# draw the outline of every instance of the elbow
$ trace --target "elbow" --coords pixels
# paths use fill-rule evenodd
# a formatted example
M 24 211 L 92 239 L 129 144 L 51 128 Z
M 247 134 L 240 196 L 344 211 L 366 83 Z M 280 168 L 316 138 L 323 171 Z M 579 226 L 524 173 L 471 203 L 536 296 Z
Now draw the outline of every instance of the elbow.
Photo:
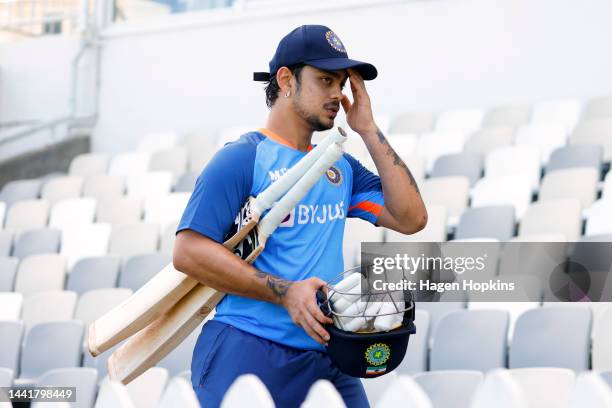
M 404 234 L 414 234 L 422 230 L 426 227 L 428 220 L 428 216 L 427 212 L 425 208 L 423 208 L 422 211 L 417 212 L 417 214 L 411 214 L 405 217 L 404 218 L 404 222 L 401 223 L 401 228 L 400 232 Z

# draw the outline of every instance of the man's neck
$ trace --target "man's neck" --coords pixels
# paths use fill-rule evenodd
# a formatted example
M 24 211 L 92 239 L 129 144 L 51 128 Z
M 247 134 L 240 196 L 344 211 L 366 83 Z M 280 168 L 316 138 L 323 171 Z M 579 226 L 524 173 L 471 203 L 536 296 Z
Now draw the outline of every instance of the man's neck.
M 286 109 L 281 110 L 273 108 L 270 113 L 266 124 L 266 128 L 273 132 L 285 141 L 290 146 L 298 150 L 306 152 L 311 145 L 312 131 L 306 122 L 296 115 L 293 111 Z

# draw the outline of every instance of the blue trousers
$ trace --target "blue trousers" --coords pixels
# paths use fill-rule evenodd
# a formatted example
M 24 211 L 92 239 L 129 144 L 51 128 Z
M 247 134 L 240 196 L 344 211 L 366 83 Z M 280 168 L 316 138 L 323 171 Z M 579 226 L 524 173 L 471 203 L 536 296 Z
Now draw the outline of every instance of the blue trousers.
M 349 408 L 369 408 L 368 400 L 360 380 L 342 373 L 332 363 L 327 354 L 319 351 L 297 349 L 267 340 L 238 329 L 230 325 L 212 320 L 205 324 L 195 346 L 191 366 L 192 384 L 202 408 L 212 408 L 220 406 L 223 396 L 230 386 L 240 375 L 249 373 L 257 375 L 265 385 L 272 396 L 277 407 L 282 408 L 299 407 L 304 400 L 312 384 L 321 378 L 332 382 Z

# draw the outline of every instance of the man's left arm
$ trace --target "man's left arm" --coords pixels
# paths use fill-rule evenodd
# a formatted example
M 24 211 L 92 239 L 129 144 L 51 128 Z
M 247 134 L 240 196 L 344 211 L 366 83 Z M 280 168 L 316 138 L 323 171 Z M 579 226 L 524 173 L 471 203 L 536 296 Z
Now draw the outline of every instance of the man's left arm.
M 347 117 L 347 122 L 351 128 L 361 136 L 377 168 L 381 181 L 385 203 L 377 220 L 377 224 L 405 234 L 413 234 L 423 229 L 427 222 L 427 212 L 416 182 L 408 167 L 391 146 L 384 135 L 375 124 L 372 113 L 370 101 L 363 79 L 356 71 L 349 69 L 349 78 L 353 99 L 352 105 L 345 95 L 341 101 Z

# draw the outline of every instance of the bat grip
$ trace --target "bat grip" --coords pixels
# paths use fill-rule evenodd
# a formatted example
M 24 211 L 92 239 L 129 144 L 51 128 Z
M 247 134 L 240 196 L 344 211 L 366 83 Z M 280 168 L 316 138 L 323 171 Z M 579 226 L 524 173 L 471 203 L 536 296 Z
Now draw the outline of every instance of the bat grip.
M 346 139 L 346 133 L 340 128 L 338 128 L 341 133 L 335 132 L 330 134 L 296 164 L 290 169 L 277 181 L 257 196 L 253 205 L 253 211 L 260 215 L 267 210 L 301 178 L 327 150 L 328 147 L 335 143 L 343 143 Z
M 260 239 L 264 239 L 271 235 L 281 222 L 298 203 L 318 181 L 326 170 L 342 156 L 342 150 L 339 144 L 335 143 L 328 147 L 326 151 L 323 155 L 306 173 L 267 214 L 259 224 Z

